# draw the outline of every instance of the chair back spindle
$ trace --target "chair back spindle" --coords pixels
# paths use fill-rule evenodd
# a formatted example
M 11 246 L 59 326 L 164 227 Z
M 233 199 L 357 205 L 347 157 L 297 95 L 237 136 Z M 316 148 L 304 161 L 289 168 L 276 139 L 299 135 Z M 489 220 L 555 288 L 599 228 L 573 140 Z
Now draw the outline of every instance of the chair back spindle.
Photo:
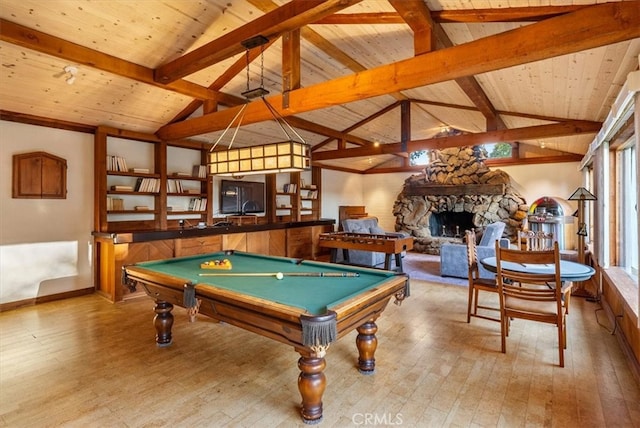
M 529 231 L 520 231 L 518 235 L 519 235 L 519 240 L 522 245 L 523 242 L 522 249 L 526 251 L 545 251 L 552 250 L 554 242 L 555 242 L 553 232 L 535 231 L 527 230 Z

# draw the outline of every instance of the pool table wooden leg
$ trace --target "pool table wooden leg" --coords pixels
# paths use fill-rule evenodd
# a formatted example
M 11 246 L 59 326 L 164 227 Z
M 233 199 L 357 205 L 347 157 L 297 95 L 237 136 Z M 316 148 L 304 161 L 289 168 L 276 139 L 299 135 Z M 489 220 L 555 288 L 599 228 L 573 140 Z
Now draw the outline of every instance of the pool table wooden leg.
M 156 314 L 154 318 L 154 324 L 156 331 L 156 342 L 158 347 L 165 347 L 171 345 L 172 339 L 172 334 L 171 332 L 174 318 L 171 312 L 174 305 L 166 301 L 156 300 L 156 305 L 154 309 Z
M 305 423 L 310 424 L 314 424 L 320 422 L 322 418 L 322 398 L 326 385 L 326 378 L 323 371 L 326 366 L 325 358 L 321 357 L 305 355 L 301 353 L 301 357 L 298 361 L 298 366 L 301 371 L 298 380 L 298 386 L 302 399 L 302 403 L 301 414 Z
M 377 326 L 373 320 L 369 320 L 357 328 L 358 334 L 356 338 L 356 344 L 359 354 L 358 364 L 359 362 L 359 371 L 364 374 L 373 374 L 375 370 L 375 359 L 374 357 L 377 346 L 377 339 L 375 335 L 378 329 Z

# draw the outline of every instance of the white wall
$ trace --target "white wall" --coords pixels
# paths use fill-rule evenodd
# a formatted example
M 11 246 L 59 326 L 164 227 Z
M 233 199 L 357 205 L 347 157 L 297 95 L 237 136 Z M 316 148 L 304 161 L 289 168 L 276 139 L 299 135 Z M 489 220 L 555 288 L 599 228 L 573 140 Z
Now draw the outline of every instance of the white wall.
M 548 196 L 565 199 L 566 200 L 578 187 L 582 186 L 582 176 L 580 171 L 578 170 L 579 162 L 573 162 L 569 163 L 556 163 L 533 165 L 521 165 L 501 167 L 501 169 L 511 176 L 514 186 L 522 195 L 529 205 L 537 199 L 543 196 Z M 571 206 L 577 209 L 577 203 L 570 201 Z
M 93 223 L 93 156 L 94 150 L 93 135 L 11 122 L 0 121 L 0 303 L 12 302 L 74 290 L 93 287 L 90 259 Z M 44 151 L 63 158 L 67 160 L 67 199 L 12 199 L 12 155 L 32 151 Z
M 370 215 L 378 217 L 381 227 L 386 230 L 393 231 L 395 226 L 395 218 L 392 213 L 394 203 L 403 186 L 405 179 L 416 173 L 402 173 L 359 175 L 323 170 L 323 193 L 322 198 L 323 216 L 337 219 L 338 205 L 364 205 Z M 513 185 L 525 199 L 528 204 L 532 204 L 538 197 L 549 196 L 567 199 L 581 183 L 581 175 L 578 169 L 579 162 L 568 163 L 529 165 L 507 166 L 499 168 L 511 176 Z M 359 198 L 350 191 L 356 192 L 356 185 L 352 190 L 350 184 L 356 182 L 357 177 L 361 180 L 362 194 Z M 325 199 L 325 191 L 333 181 L 332 191 L 342 197 L 337 199 L 333 194 L 331 199 Z M 577 208 L 575 202 L 569 202 L 572 207 Z
M 393 214 L 393 206 L 398 196 L 402 191 L 405 179 L 416 173 L 393 173 L 391 174 L 371 174 L 365 176 L 366 183 L 364 195 L 364 203 L 369 214 L 378 218 L 380 227 L 388 231 L 395 231 L 395 217 Z
M 322 193 L 321 197 L 322 207 L 321 218 L 328 218 L 336 220 L 335 228 L 338 228 L 337 222 L 339 218 L 339 206 L 350 205 L 364 205 L 363 194 L 363 184 L 364 182 L 363 175 L 327 170 L 322 170 Z

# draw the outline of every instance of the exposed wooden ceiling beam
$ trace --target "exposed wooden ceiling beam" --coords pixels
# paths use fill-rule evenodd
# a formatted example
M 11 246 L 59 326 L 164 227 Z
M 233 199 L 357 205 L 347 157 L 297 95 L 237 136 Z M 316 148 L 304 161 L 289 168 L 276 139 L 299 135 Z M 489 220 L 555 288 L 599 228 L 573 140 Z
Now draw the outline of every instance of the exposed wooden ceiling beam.
M 435 25 L 431 18 L 429 9 L 422 0 L 389 0 L 391 5 L 395 8 L 402 19 L 412 30 L 414 34 L 414 54 L 418 55 L 429 52 L 435 49 L 437 39 L 443 47 L 452 47 L 453 43 L 440 25 Z M 455 80 L 458 84 L 485 117 L 487 122 L 487 129 L 505 129 L 506 125 L 496 111 L 489 99 L 473 76 L 466 76 Z M 318 34 L 306 28 L 305 38 L 334 58 L 338 58 L 355 73 L 366 69 Z M 276 5 L 269 0 L 252 0 L 252 4 L 265 12 L 275 9 Z M 406 97 L 400 93 L 395 93 L 394 96 L 397 100 L 406 101 Z M 323 141 L 319 147 L 326 145 L 330 141 Z
M 344 133 L 348 133 L 379 117 L 400 105 L 400 100 L 394 103 L 365 118 L 362 120 L 343 130 Z M 328 139 L 318 144 L 314 145 L 311 151 L 315 151 L 323 147 L 334 139 Z
M 312 166 L 324 169 L 349 173 L 360 174 L 363 172 L 359 170 L 354 168 L 348 168 L 340 166 L 330 165 L 326 165 L 318 163 L 317 163 L 312 160 Z
M 389 0 L 391 4 L 398 12 L 414 32 L 414 46 L 415 55 L 426 53 L 435 49 L 436 40 L 445 48 L 455 46 L 440 24 L 435 24 L 431 17 L 429 10 L 422 0 Z M 460 87 L 484 116 L 486 120 L 486 130 L 505 129 L 506 125 L 474 76 L 465 76 L 454 80 Z
M 572 120 L 572 119 L 550 116 L 532 114 L 502 110 L 496 110 L 496 113 L 500 115 L 511 116 L 525 118 L 553 122 L 560 122 Z M 412 103 L 429 105 L 460 110 L 479 111 L 478 107 L 446 103 L 428 100 L 410 99 Z
M 499 22 L 519 22 L 538 21 L 547 19 L 556 16 L 576 11 L 585 6 L 577 5 L 569 5 L 567 6 L 550 6 L 528 7 L 515 7 L 509 8 L 452 10 L 434 11 L 430 14 L 436 23 L 476 23 Z
M 44 126 L 50 128 L 54 128 L 67 130 L 84 133 L 94 134 L 96 130 L 96 126 L 86 125 L 77 123 L 51 119 L 22 113 L 0 110 L 0 120 L 21 123 L 30 124 L 38 126 Z
M 278 111 L 284 116 L 320 109 L 412 88 L 423 86 L 581 51 L 634 38 L 640 36 L 640 9 L 637 2 L 622 2 L 596 5 L 583 8 L 571 13 L 460 45 L 432 52 L 408 59 L 292 91 L 289 96 L 290 109 Z M 161 127 L 157 135 L 166 140 L 180 139 L 225 128 L 238 111 L 237 107 Z M 254 123 L 270 119 L 270 113 L 263 103 L 254 103 L 248 105 L 245 111 L 244 123 Z M 272 106 L 282 106 L 282 95 L 268 98 Z
M 493 167 L 500 167 L 512 165 L 529 165 L 551 163 L 559 163 L 578 162 L 582 160 L 583 156 L 576 154 L 564 154 L 552 156 L 536 156 L 524 158 L 486 159 L 484 162 L 486 166 Z M 363 171 L 355 171 L 355 173 L 366 174 L 396 173 L 418 172 L 424 170 L 425 165 L 417 165 L 413 166 L 405 166 L 385 167 L 383 166 L 374 168 L 370 168 Z M 319 162 L 317 164 L 312 159 L 312 164 L 317 165 L 322 165 L 322 168 L 329 169 L 333 168 Z
M 287 122 L 294 127 L 321 135 L 333 137 L 335 139 L 343 139 L 351 143 L 361 145 L 367 145 L 372 143 L 369 140 L 337 130 L 303 119 L 295 117 L 287 117 Z
M 579 121 L 569 121 L 556 124 L 543 125 L 478 133 L 410 141 L 407 145 L 406 152 L 410 153 L 415 151 L 436 149 L 440 150 L 444 148 L 470 146 L 499 142 L 508 142 L 544 138 L 557 137 L 597 132 L 601 126 L 601 122 Z M 400 142 L 373 147 L 361 147 L 339 150 L 315 152 L 313 156 L 314 160 L 320 161 L 387 154 L 400 153 L 404 151 Z
M 306 40 L 349 69 L 354 72 L 366 71 L 366 67 L 340 49 L 334 44 L 309 27 L 306 26 L 301 28 L 301 36 Z M 262 12 L 267 13 L 277 9 L 278 5 L 271 0 L 246 0 Z M 402 93 L 392 93 L 389 95 L 399 100 L 407 99 Z
M 302 119 L 290 116 L 287 120 L 292 126 L 310 132 L 329 137 L 332 139 L 344 139 L 352 143 L 359 144 L 365 144 L 370 143 L 370 141 L 351 135 L 344 131 L 340 131 Z M 258 57 L 261 52 L 260 48 L 249 49 L 248 55 L 240 58 L 212 83 L 208 88 L 217 91 L 220 89 L 239 73 L 245 69 L 248 60 L 250 63 Z M 204 103 L 200 100 L 194 100 L 177 115 L 174 118 L 170 123 L 174 123 L 185 119 L 195 112 Z M 219 93 L 218 100 L 220 104 L 227 106 L 233 106 L 242 105 L 246 100 L 236 96 L 224 93 Z M 271 40 L 268 44 L 263 47 L 266 49 L 272 45 L 275 40 Z
M 303 27 L 301 30 L 301 34 L 304 39 L 312 44 L 352 71 L 357 72 L 366 70 L 366 67 L 357 61 L 323 37 L 318 33 L 308 27 Z
M 208 87 L 208 88 L 217 92 L 219 90 L 247 67 L 247 60 L 250 64 L 254 60 L 261 54 L 262 50 L 260 47 L 248 50 L 247 54 L 238 59 L 221 75 Z M 186 119 L 188 117 L 196 111 L 204 103 L 200 100 L 196 99 L 190 103 L 168 123 L 172 123 Z M 276 40 L 272 40 L 262 47 L 266 50 Z
M 425 168 L 424 164 L 419 166 L 406 166 L 384 167 L 384 166 L 376 168 L 371 168 L 359 173 L 365 175 L 370 174 L 393 173 L 405 173 L 413 171 L 416 172 L 422 172 Z
M 287 94 L 292 90 L 300 88 L 301 84 L 301 68 L 300 33 L 300 29 L 296 29 L 283 35 L 282 44 L 282 91 L 285 96 L 284 103 L 284 107 L 287 108 Z
M 389 2 L 411 29 L 414 35 L 414 55 L 418 55 L 435 50 L 435 44 L 434 23 L 430 16 L 430 12 L 423 0 L 388 0 Z
M 163 83 L 169 83 L 203 69 L 246 50 L 242 42 L 256 36 L 263 36 L 270 40 L 278 38 L 284 33 L 301 27 L 309 23 L 360 2 L 362 0 L 306 0 L 304 1 L 292 1 L 200 47 L 174 60 L 157 67 L 154 73 L 155 81 Z
M 406 23 L 398 12 L 378 12 L 374 13 L 341 13 L 328 16 L 314 22 L 311 24 L 349 25 L 394 24 L 404 24 Z
M 348 132 L 336 130 L 308 120 L 293 116 L 289 116 L 286 120 L 292 126 L 296 128 L 320 135 L 324 135 L 333 139 L 343 139 L 351 143 L 361 145 L 366 145 L 371 143 L 369 140 L 349 134 Z M 227 94 L 227 96 L 222 104 L 229 106 L 239 106 L 245 103 L 246 100 L 236 96 Z M 268 119 L 274 119 L 271 115 Z
M 315 46 L 354 72 L 358 72 L 366 70 L 365 66 L 361 64 L 318 33 L 307 26 L 301 28 L 301 37 Z M 348 130 L 344 130 L 341 135 L 336 132 L 331 134 L 323 133 L 319 134 L 331 137 L 318 145 L 314 145 L 314 149 L 324 146 L 335 139 L 337 139 L 340 146 L 349 143 L 361 145 L 373 144 L 373 142 L 348 134 L 352 130 L 356 128 L 351 126 Z M 266 13 L 273 11 L 279 6 L 271 0 L 248 0 L 253 6 Z M 403 100 L 407 98 L 400 93 L 389 94 L 399 100 Z M 308 128 L 297 126 L 301 129 L 311 130 Z M 295 125 L 289 120 L 290 124 Z
M 204 87 L 185 80 L 178 80 L 166 85 L 155 82 L 153 78 L 153 69 L 148 68 L 65 40 L 0 18 L 0 40 L 53 56 L 125 77 L 144 83 L 192 97 L 202 99 L 216 99 L 217 93 Z
M 538 21 L 574 11 L 585 6 L 575 5 L 563 6 L 520 7 L 488 9 L 467 9 L 434 11 L 430 12 L 431 17 L 435 23 L 476 23 L 499 22 L 529 22 Z M 342 13 L 331 15 L 314 22 L 313 24 L 402 24 L 406 22 L 398 12 L 381 12 L 377 13 Z
M 510 165 L 526 165 L 550 163 L 579 162 L 583 159 L 584 155 L 577 154 L 565 153 L 565 154 L 550 156 L 538 156 L 513 158 L 495 159 L 488 159 L 483 162 L 490 167 L 498 167 Z
M 486 119 L 486 129 L 488 130 L 503 129 L 507 127 L 488 97 L 477 81 L 474 76 L 468 76 L 464 77 L 458 78 L 455 81 L 470 99 Z
M 318 33 L 307 26 L 301 28 L 301 37 L 315 46 L 352 71 L 357 72 L 366 70 L 365 66 L 361 64 Z M 335 139 L 337 139 L 339 145 L 350 143 L 362 145 L 372 144 L 374 142 L 352 136 L 347 133 L 361 125 L 358 125 L 347 128 L 340 137 L 337 133 L 329 134 L 324 133 L 319 135 L 332 137 L 318 144 L 314 145 L 314 150 L 324 146 Z M 253 6 L 266 13 L 273 11 L 279 6 L 271 0 L 248 0 Z M 398 92 L 397 93 L 388 94 L 398 100 L 405 100 L 408 98 Z M 300 127 L 302 130 L 307 128 Z

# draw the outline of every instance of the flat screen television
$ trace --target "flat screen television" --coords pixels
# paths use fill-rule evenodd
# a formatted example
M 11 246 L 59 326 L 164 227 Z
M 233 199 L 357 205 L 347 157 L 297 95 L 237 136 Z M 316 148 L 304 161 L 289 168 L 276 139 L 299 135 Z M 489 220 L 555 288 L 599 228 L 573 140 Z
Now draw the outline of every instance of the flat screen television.
M 223 214 L 232 214 L 241 215 L 259 213 L 263 213 L 265 204 L 265 184 L 261 182 L 222 180 L 220 186 L 220 212 Z

